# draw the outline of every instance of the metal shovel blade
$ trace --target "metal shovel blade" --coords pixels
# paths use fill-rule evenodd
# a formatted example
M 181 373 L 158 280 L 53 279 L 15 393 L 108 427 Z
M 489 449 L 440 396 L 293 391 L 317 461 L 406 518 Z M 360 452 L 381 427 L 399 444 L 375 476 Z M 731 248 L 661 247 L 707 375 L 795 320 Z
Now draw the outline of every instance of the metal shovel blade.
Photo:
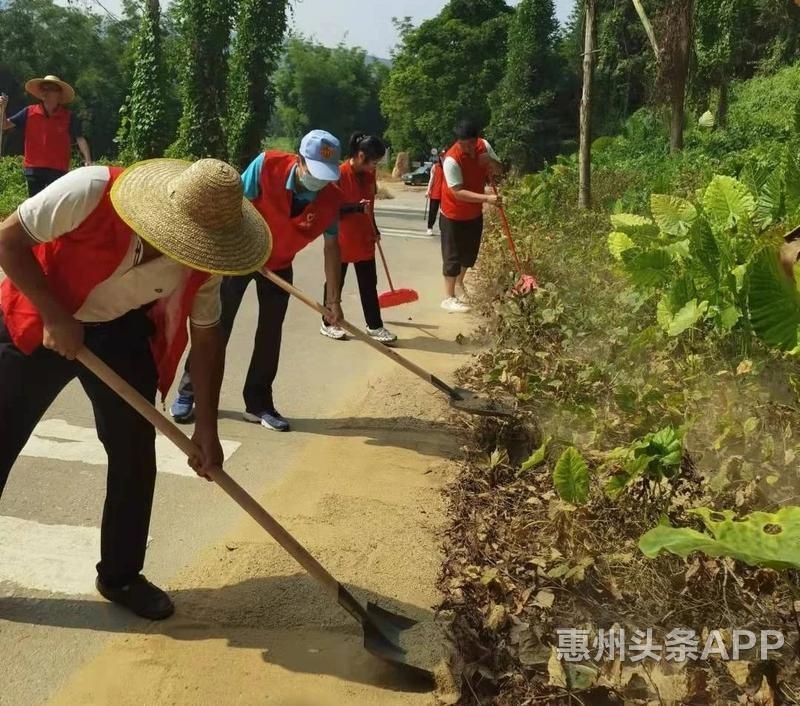
M 433 678 L 433 671 L 442 654 L 437 658 L 435 649 L 427 649 L 421 646 L 419 650 L 415 650 L 410 640 L 405 642 L 402 635 L 419 624 L 416 620 L 391 612 L 369 601 L 366 608 L 367 618 L 363 623 L 365 649 L 379 658 L 397 665 L 419 677 L 429 680 Z M 408 648 L 403 647 L 404 641 Z
M 484 397 L 475 392 L 461 388 L 455 388 L 454 392 L 458 395 L 458 399 L 451 395 L 450 400 L 451 406 L 463 412 L 484 416 L 501 417 L 511 417 L 515 415 L 514 411 L 501 403 Z

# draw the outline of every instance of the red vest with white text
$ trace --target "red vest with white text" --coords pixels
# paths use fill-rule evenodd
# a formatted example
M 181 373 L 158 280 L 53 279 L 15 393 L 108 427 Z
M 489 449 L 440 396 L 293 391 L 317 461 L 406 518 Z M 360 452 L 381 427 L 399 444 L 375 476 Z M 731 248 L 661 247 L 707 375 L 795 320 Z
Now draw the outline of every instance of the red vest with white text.
M 346 213 L 341 216 L 338 239 L 343 263 L 351 263 L 375 259 L 375 233 L 371 214 L 355 213 Z M 347 204 L 356 204 L 365 199 L 369 201 L 373 208 L 376 191 L 376 180 L 375 173 L 366 171 L 356 175 L 349 160 L 340 167 L 340 178 L 338 183 L 343 195 L 343 201 Z
M 99 204 L 78 227 L 53 241 L 34 246 L 31 251 L 44 272 L 50 290 L 71 315 L 77 312 L 95 287 L 108 278 L 117 270 L 129 249 L 132 232 L 114 210 L 110 197 L 111 186 L 124 169 L 109 166 L 109 180 Z M 159 388 L 163 398 L 173 381 L 178 364 L 188 342 L 187 321 L 195 293 L 208 278 L 209 274 L 188 270 L 183 285 L 167 296 L 156 301 L 147 313 L 155 325 L 156 332 L 150 343 L 159 376 Z M 43 343 L 43 323 L 38 310 L 8 277 L 0 285 L 0 305 L 6 327 L 16 347 L 25 354 L 30 354 Z
M 447 152 L 444 158 L 451 157 L 460 165 L 462 173 L 462 187 L 466 190 L 483 194 L 489 173 L 487 167 L 480 164 L 477 157 L 486 152 L 486 146 L 483 139 L 478 139 L 476 156 L 472 157 L 462 151 L 457 141 Z M 441 211 L 449 220 L 465 221 L 479 218 L 483 211 L 481 203 L 474 203 L 461 201 L 456 198 L 453 191 L 444 179 L 442 187 Z
M 28 106 L 24 130 L 24 151 L 23 166 L 31 168 L 46 168 L 65 172 L 69 170 L 71 151 L 70 120 L 71 112 L 63 106 L 59 106 L 49 117 L 41 104 Z
M 251 202 L 268 223 L 272 237 L 272 251 L 265 267 L 272 271 L 288 268 L 292 263 L 295 255 L 322 234 L 337 218 L 342 199 L 340 189 L 332 183 L 323 188 L 312 202 L 308 203 L 299 215 L 291 218 L 292 192 L 285 187 L 292 167 L 297 163 L 298 157 L 293 154 L 267 150 L 262 164 L 259 183 L 260 189 L 259 196 Z

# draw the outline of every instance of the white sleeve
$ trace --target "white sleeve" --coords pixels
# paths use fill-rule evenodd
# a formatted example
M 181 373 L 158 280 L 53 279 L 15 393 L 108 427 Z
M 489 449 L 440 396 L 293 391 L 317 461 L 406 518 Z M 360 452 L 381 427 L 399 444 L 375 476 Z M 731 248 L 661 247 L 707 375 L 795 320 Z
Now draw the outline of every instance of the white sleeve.
M 91 166 L 73 170 L 55 181 L 40 192 L 22 203 L 16 211 L 22 226 L 30 237 L 40 243 L 49 242 L 73 230 L 83 222 L 99 203 L 105 191 L 110 177 L 108 166 Z
M 487 153 L 492 160 L 496 161 L 500 161 L 497 155 L 490 144 L 487 140 L 483 139 L 483 140 Z
M 193 299 L 190 317 L 192 325 L 201 328 L 209 328 L 218 324 L 221 317 L 221 309 L 220 288 L 222 280 L 221 276 L 212 276 L 200 286 Z
M 444 159 L 443 168 L 444 174 L 448 187 L 452 189 L 463 184 L 463 174 L 460 166 L 456 160 L 452 157 L 449 156 Z

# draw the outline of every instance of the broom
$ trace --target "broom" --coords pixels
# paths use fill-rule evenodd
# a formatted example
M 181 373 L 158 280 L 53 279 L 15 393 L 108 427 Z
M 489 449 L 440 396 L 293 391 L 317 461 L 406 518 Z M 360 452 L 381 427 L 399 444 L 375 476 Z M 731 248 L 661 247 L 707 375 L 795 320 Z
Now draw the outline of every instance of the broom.
M 533 290 L 538 288 L 538 283 L 533 275 L 525 273 L 518 255 L 504 207 L 499 203 L 498 208 L 509 247 L 516 265 L 519 277 L 512 291 L 518 294 L 526 294 Z M 499 199 L 497 187 L 492 179 L 491 186 L 494 193 Z
M 378 235 L 376 227 L 373 220 L 372 224 L 376 239 L 376 243 L 383 265 L 389 285 L 390 291 L 380 293 L 378 298 L 380 308 L 388 308 L 414 302 L 419 299 L 418 293 L 414 290 L 405 288 L 399 289 L 394 289 L 386 261 Z

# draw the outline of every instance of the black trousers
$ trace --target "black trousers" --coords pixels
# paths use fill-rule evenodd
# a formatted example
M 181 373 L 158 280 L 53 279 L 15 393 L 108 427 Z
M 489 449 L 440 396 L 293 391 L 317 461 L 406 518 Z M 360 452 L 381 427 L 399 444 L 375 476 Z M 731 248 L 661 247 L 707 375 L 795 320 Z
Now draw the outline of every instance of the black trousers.
M 372 259 L 353 263 L 356 273 L 363 312 L 367 326 L 371 329 L 377 329 L 383 326 L 377 291 L 377 278 L 376 259 Z M 341 284 L 343 288 L 348 267 L 348 263 L 341 263 Z M 323 303 L 327 298 L 327 282 L 323 290 Z
M 259 306 L 259 310 L 252 354 L 243 392 L 244 404 L 247 411 L 256 414 L 266 411 L 275 411 L 272 388 L 278 369 L 282 336 L 282 328 L 288 306 L 289 294 L 257 272 L 246 275 L 224 277 L 221 287 L 222 316 L 221 322 L 226 345 L 233 329 L 234 322 L 245 292 L 251 281 L 255 281 Z M 193 394 L 190 375 L 191 355 L 190 351 L 184 373 L 179 385 L 179 394 L 189 396 Z M 293 271 L 291 267 L 274 272 L 289 283 L 293 283 Z
M 41 191 L 59 178 L 67 173 L 59 170 L 38 168 L 32 173 L 25 175 L 29 197 L 33 196 Z
M 78 362 L 69 360 L 41 346 L 28 356 L 15 347 L 0 316 L 0 495 L 3 490 L 13 465 L 36 425 L 60 391 L 74 378 L 78 378 L 92 404 L 98 436 L 108 455 L 107 487 L 101 527 L 101 557 L 96 570 L 105 584 L 112 586 L 124 585 L 139 573 L 143 568 L 156 477 L 155 434 L 153 427 Z M 105 324 L 85 326 L 85 345 L 152 403 L 156 399 L 157 375 L 148 340 L 154 328 L 142 309 Z
M 432 229 L 439 211 L 441 201 L 438 199 L 430 199 L 429 204 L 429 208 L 427 225 L 428 229 Z

